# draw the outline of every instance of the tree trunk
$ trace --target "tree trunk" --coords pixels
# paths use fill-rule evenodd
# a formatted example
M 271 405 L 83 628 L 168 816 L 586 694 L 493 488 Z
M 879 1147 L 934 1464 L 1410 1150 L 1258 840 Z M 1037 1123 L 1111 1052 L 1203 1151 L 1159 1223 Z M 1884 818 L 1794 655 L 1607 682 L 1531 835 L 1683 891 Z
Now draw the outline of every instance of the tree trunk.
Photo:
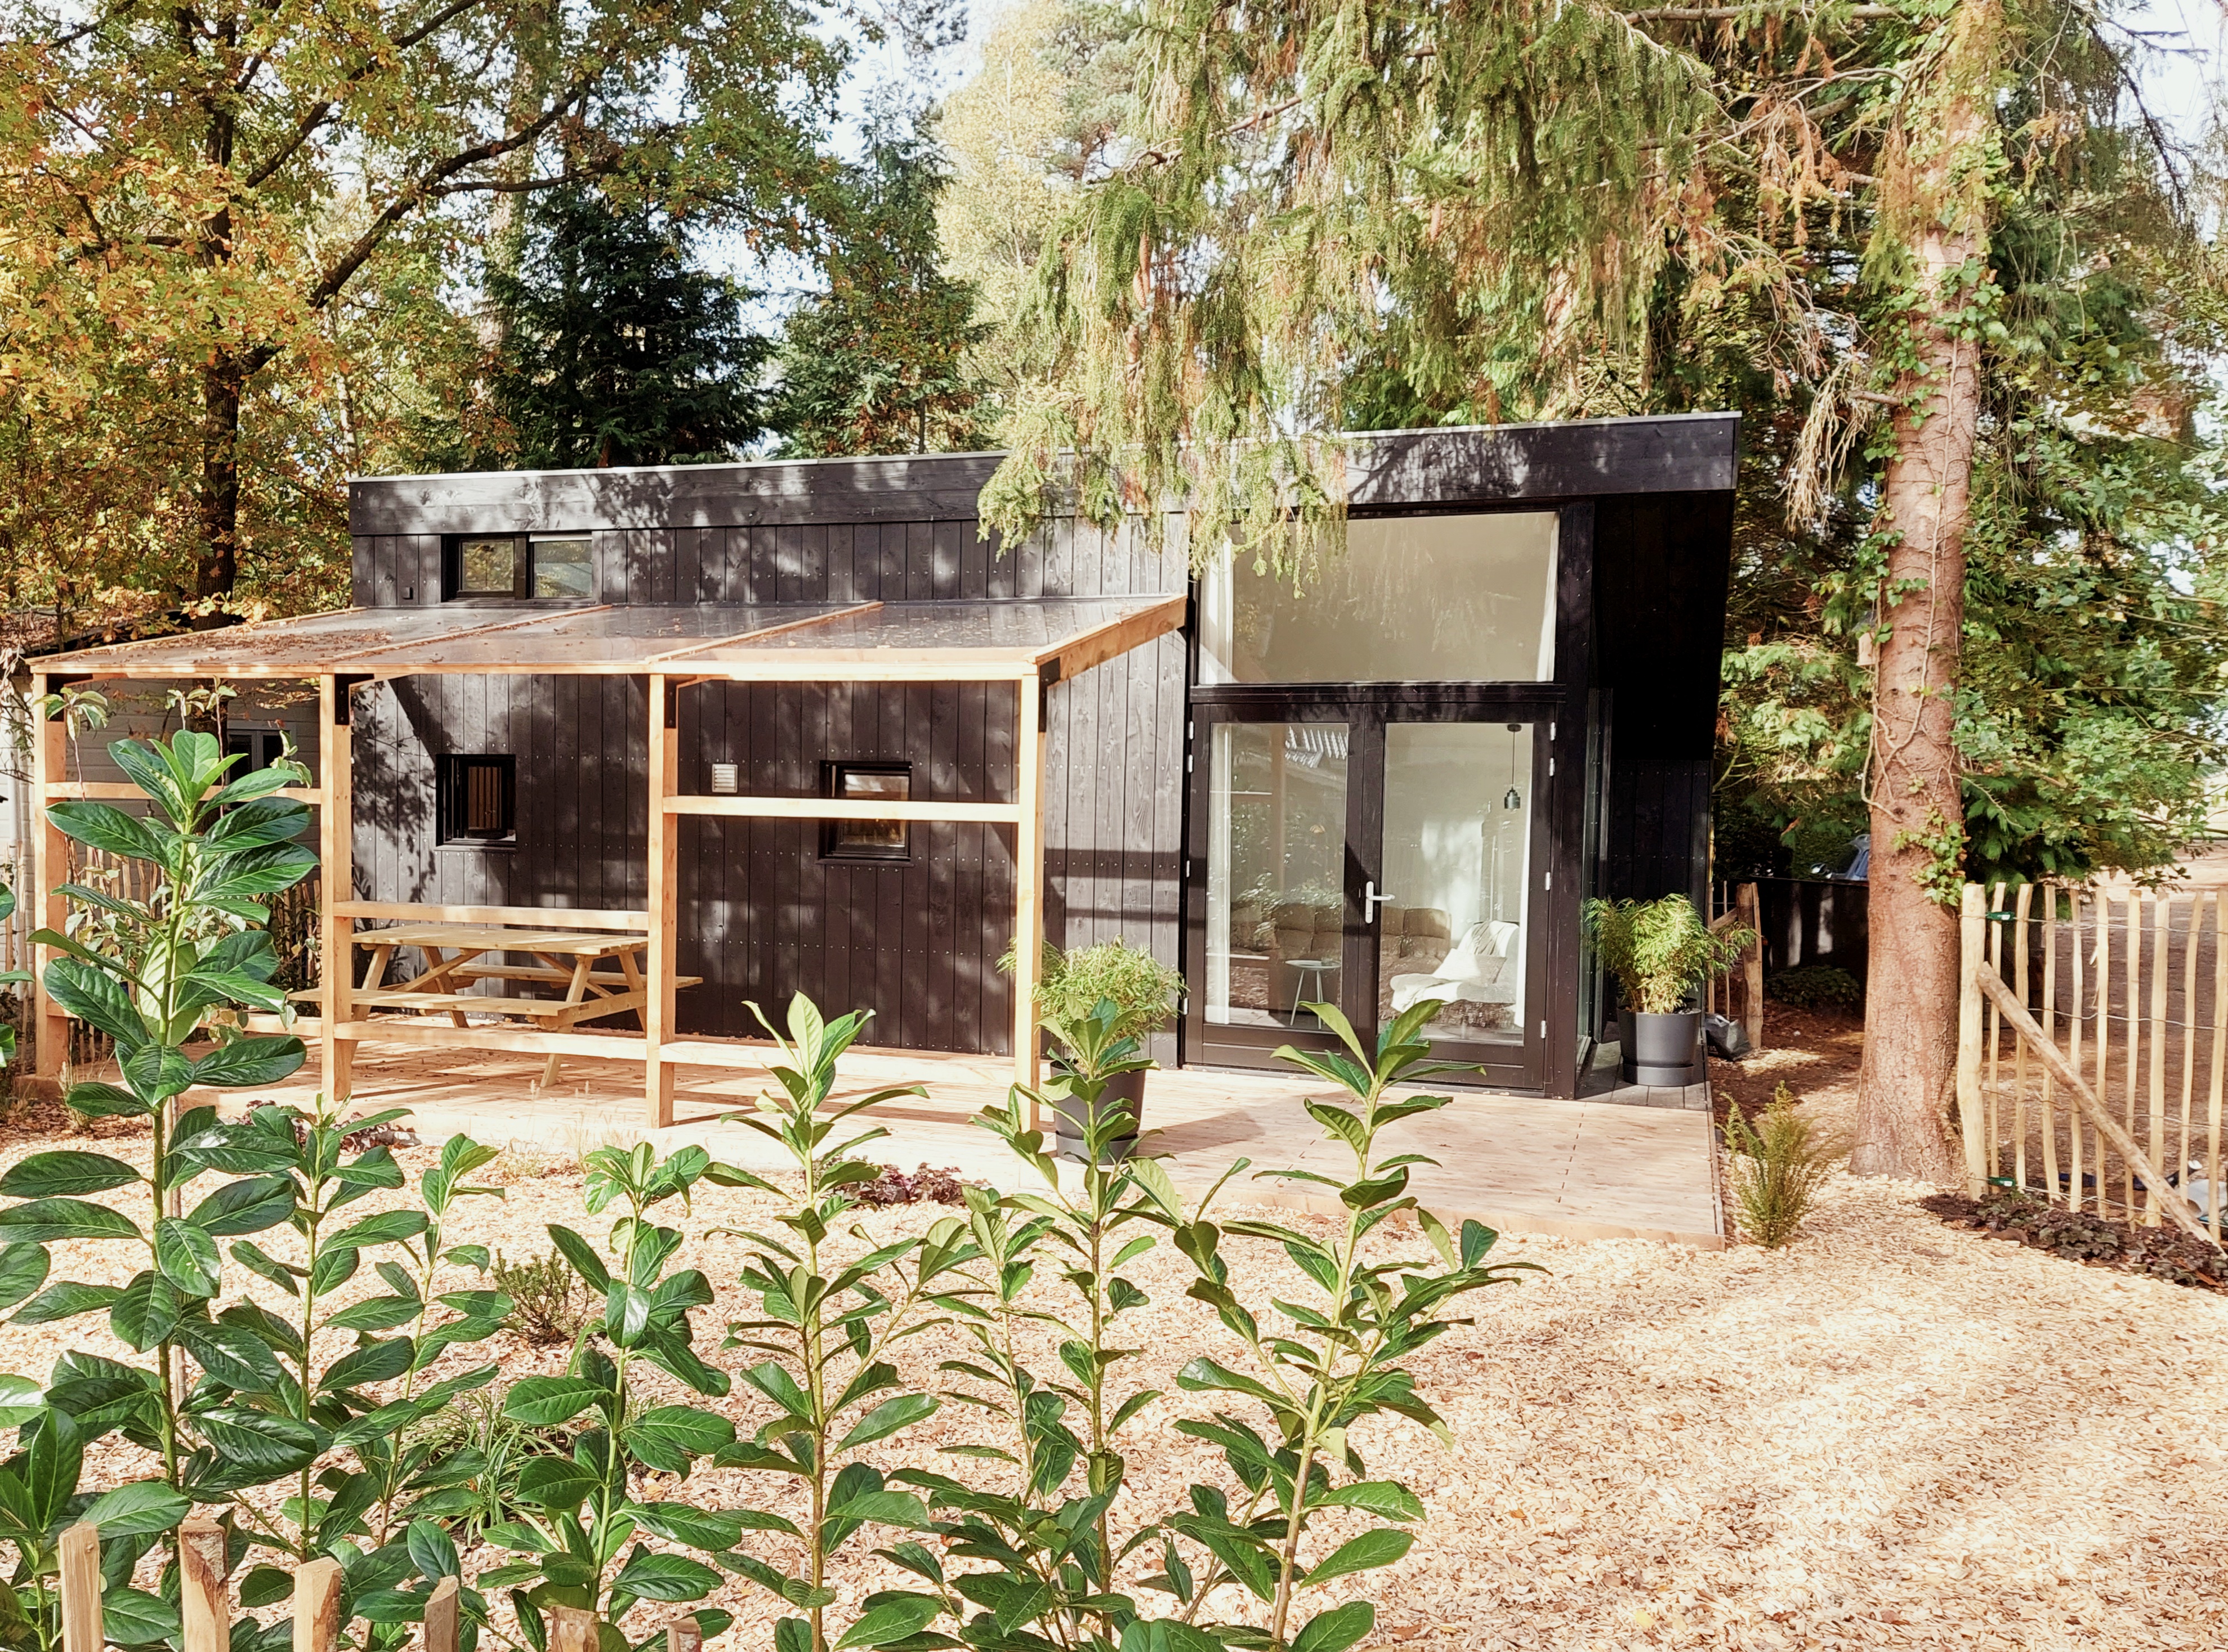
M 219 349 L 204 370 L 198 510 L 202 540 L 193 594 L 198 599 L 221 598 L 230 593 L 237 579 L 240 486 L 238 448 L 245 367 L 231 349 Z
M 1932 94 L 1909 99 L 1880 172 L 1886 234 L 1908 244 L 1900 338 L 1905 364 L 1892 388 L 1895 453 L 1886 467 L 1878 527 L 1887 537 L 1870 759 L 1869 961 L 1865 1040 L 1852 1172 L 1950 1181 L 1957 1173 L 1948 1130 L 1955 1092 L 1963 815 L 1955 734 L 1968 522 L 1981 394 L 1979 307 L 1986 302 L 1987 184 L 1993 139 L 1989 88 L 1999 16 L 1992 3 L 1961 10 Z

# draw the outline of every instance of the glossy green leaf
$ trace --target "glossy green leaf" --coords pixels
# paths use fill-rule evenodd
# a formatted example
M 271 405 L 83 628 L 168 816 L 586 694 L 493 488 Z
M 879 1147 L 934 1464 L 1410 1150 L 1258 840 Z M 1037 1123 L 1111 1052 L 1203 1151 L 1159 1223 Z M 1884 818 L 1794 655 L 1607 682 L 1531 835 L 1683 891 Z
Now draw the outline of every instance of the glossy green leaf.
M 145 1353 L 169 1338 L 178 1324 L 182 1307 L 178 1291 L 167 1277 L 150 1268 L 140 1271 L 115 1299 L 110 1311 L 112 1330 L 119 1341 L 138 1352 Z
M 295 1211 L 296 1185 L 289 1175 L 273 1175 L 231 1182 L 217 1189 L 193 1208 L 187 1220 L 212 1236 L 232 1237 L 261 1232 L 287 1221 Z
M 39 1199 L 0 1209 L 0 1243 L 44 1242 L 85 1239 L 141 1239 L 139 1227 L 120 1212 L 79 1199 L 57 1197 Z
M 869 1412 L 839 1441 L 834 1450 L 841 1453 L 886 1437 L 935 1413 L 940 1404 L 934 1397 L 920 1394 L 903 1394 L 884 1402 Z
M 45 1284 L 51 1265 L 51 1256 L 43 1245 L 34 1242 L 20 1242 L 0 1248 L 0 1309 L 13 1307 L 29 1298 Z
M 135 1647 L 174 1642 L 182 1637 L 181 1618 L 177 1608 L 152 1594 L 124 1586 L 111 1588 L 102 1597 L 102 1630 L 107 1639 L 125 1647 Z
M 932 1597 L 913 1594 L 886 1594 L 879 1603 L 862 1614 L 835 1643 L 836 1652 L 851 1648 L 879 1648 L 917 1634 L 944 1612 L 944 1603 Z
M 694 1601 L 703 1598 L 723 1582 L 720 1573 L 709 1566 L 684 1556 L 637 1549 L 611 1583 L 612 1590 L 648 1600 L 668 1603 Z
M 1406 1555 L 1414 1542 L 1413 1534 L 1404 1531 L 1380 1529 L 1365 1533 L 1340 1546 L 1321 1562 L 1308 1570 L 1304 1581 L 1311 1587 L 1335 1578 L 1391 1565 Z
M 581 1377 L 529 1377 L 515 1383 L 504 1395 L 503 1414 L 510 1419 L 537 1427 L 554 1427 L 567 1422 L 610 1393 L 604 1385 Z
M 1366 1637 L 1375 1626 L 1374 1605 L 1365 1600 L 1356 1600 L 1318 1614 L 1303 1626 L 1292 1643 L 1292 1652 L 1346 1652 Z
M 80 1150 L 57 1150 L 35 1153 L 22 1160 L 0 1176 L 0 1195 L 22 1199 L 81 1195 L 105 1191 L 141 1181 L 140 1174 L 131 1165 L 107 1155 Z
M 208 1232 L 183 1218 L 163 1217 L 157 1223 L 155 1246 L 156 1264 L 164 1276 L 183 1293 L 198 1297 L 214 1297 L 221 1288 L 221 1260 L 215 1241 Z
M 168 1531 L 182 1521 L 191 1509 L 189 1499 L 160 1480 L 144 1480 L 119 1486 L 96 1497 L 80 1517 L 99 1527 L 102 1540 Z
M 124 1295 L 123 1288 L 65 1281 L 48 1286 L 21 1308 L 10 1322 L 28 1327 L 54 1322 L 112 1306 Z

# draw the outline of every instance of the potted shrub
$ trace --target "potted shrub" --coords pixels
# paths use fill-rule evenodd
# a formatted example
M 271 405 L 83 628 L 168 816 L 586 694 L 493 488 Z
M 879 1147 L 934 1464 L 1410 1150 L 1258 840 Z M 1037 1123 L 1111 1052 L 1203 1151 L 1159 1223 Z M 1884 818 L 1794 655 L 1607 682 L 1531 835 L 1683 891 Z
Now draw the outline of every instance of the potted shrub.
M 1736 926 L 1713 932 L 1686 895 L 1674 893 L 1650 901 L 1592 900 L 1585 906 L 1585 924 L 1603 964 L 1619 982 L 1623 1003 L 1620 1017 L 1623 1076 L 1627 1082 L 1669 1086 L 1703 1081 L 1700 1051 L 1702 1011 L 1692 1006 L 1693 989 L 1731 967 L 1754 938 L 1753 931 Z
M 1112 1157 L 1127 1156 L 1142 1122 L 1145 1074 L 1156 1064 L 1142 1053 L 1145 1039 L 1169 1024 L 1185 987 L 1181 976 L 1174 969 L 1119 938 L 1069 952 L 1047 943 L 1036 997 L 1036 1013 L 1053 1043 L 1048 1053 L 1053 1071 L 1047 1095 L 1055 1113 L 1060 1151 L 1081 1156 L 1092 1123 L 1103 1110 L 1117 1107 L 1128 1114 L 1127 1129 L 1117 1132 L 1111 1142 Z M 1010 974 L 1014 955 L 1009 948 L 999 967 Z

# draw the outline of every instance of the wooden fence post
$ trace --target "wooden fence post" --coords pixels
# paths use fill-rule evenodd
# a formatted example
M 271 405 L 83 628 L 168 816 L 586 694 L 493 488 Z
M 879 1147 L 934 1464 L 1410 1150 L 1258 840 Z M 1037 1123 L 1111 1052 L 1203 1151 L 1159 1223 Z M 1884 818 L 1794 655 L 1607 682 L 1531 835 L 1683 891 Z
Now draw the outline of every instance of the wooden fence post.
M 178 1532 L 180 1604 L 182 1625 L 182 1652 L 227 1652 L 230 1629 L 227 1578 L 227 1533 L 217 1521 L 203 1515 L 185 1520 Z
M 63 1652 L 103 1652 L 102 1597 L 98 1526 L 82 1520 L 64 1531 L 59 1544 L 60 1585 Z
M 674 1619 L 668 1624 L 666 1652 L 701 1652 L 703 1636 L 698 1619 L 693 1614 Z
M 306 1562 L 295 1572 L 292 1618 L 292 1652 L 333 1652 L 338 1636 L 343 1572 L 340 1564 L 329 1557 Z
M 456 1577 L 445 1577 L 437 1584 L 426 1605 L 424 1618 L 424 1652 L 457 1652 L 458 1642 L 459 1581 Z
M 1978 973 L 1985 960 L 1986 896 L 1980 885 L 1966 884 L 1962 893 L 1958 1037 L 1956 1072 L 1956 1092 L 1963 1148 L 1968 1196 L 1977 1199 L 1984 1194 L 1987 1184 L 1981 1073 L 1983 1037 L 1982 996 Z
M 592 1610 L 554 1604 L 549 1610 L 550 1623 L 549 1652 L 596 1652 L 599 1639 L 597 1617 Z
M 1752 1049 L 1764 1047 L 1764 938 L 1762 933 L 1759 885 L 1752 881 L 1738 886 L 1735 896 L 1741 922 L 1751 931 L 1751 940 L 1743 957 L 1745 1027 Z

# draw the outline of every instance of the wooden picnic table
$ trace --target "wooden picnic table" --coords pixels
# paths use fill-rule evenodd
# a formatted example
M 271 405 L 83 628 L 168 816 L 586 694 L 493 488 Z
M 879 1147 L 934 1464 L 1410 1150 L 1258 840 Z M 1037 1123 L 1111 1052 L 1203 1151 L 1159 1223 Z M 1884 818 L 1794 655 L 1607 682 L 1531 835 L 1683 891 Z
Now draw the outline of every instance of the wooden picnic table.
M 530 1021 L 546 1030 L 560 1031 L 624 1013 L 642 1013 L 650 1002 L 644 957 L 651 939 L 647 933 L 543 929 L 516 925 L 440 922 L 410 922 L 355 933 L 354 944 L 373 953 L 359 986 L 350 993 L 354 1007 L 449 1015 L 455 1027 L 465 1027 L 467 1013 L 494 1013 Z M 463 989 L 486 980 L 565 987 L 561 999 L 483 993 Z M 388 985 L 384 978 L 396 953 L 406 949 L 421 951 L 428 964 L 419 974 Z M 547 1087 L 557 1078 L 561 1057 L 553 1052 L 547 1059 L 541 1083 Z M 522 954 L 540 960 L 533 965 L 509 964 L 505 957 Z M 696 985 L 702 977 L 678 976 L 675 987 Z M 596 966 L 616 962 L 617 972 Z

